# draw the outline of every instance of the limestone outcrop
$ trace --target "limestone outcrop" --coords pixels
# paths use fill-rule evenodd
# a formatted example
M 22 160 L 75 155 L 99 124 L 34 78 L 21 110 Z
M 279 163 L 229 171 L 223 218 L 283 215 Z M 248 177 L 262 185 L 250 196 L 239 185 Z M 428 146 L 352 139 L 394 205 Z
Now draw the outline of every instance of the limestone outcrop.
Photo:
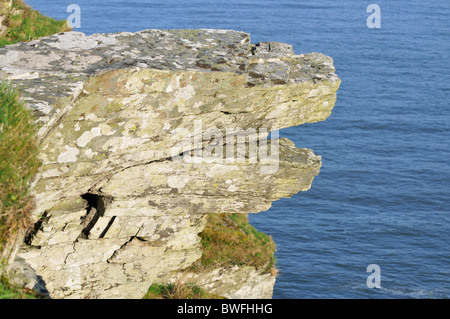
M 29 233 L 19 254 L 44 280 L 52 298 L 141 298 L 152 283 L 172 275 L 177 276 L 201 256 L 198 233 L 204 228 L 206 215 L 214 213 L 256 213 L 267 210 L 274 201 L 309 189 L 321 166 L 321 158 L 310 150 L 298 148 L 286 138 L 277 139 L 277 129 L 325 120 L 331 114 L 340 80 L 335 74 L 332 59 L 320 53 L 295 55 L 290 45 L 276 42 L 252 44 L 248 33 L 225 30 L 147 30 L 135 33 L 97 34 L 87 36 L 79 32 L 67 32 L 26 43 L 21 43 L 0 48 L 0 78 L 11 80 L 32 110 L 39 128 L 42 168 L 32 187 L 36 199 L 35 226 Z M 218 270 L 203 281 L 214 290 L 226 294 L 217 278 L 231 270 Z M 263 285 L 248 296 L 270 298 L 271 290 Z M 227 294 L 231 297 L 246 297 L 243 288 Z M 248 277 L 249 282 L 257 283 L 253 274 Z M 241 268 L 240 273 L 252 273 Z

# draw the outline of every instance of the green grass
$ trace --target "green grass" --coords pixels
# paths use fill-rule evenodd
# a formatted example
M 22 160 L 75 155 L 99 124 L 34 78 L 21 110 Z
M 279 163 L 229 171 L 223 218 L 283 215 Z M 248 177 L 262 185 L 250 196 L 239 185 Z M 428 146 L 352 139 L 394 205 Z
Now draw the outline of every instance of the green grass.
M 157 284 L 152 284 L 143 299 L 224 299 L 224 298 L 214 294 L 210 293 L 199 287 L 194 284 L 188 284 L 170 283 L 165 285 Z
M 12 6 L 12 12 L 7 18 L 5 24 L 8 28 L 7 33 L 0 37 L 0 47 L 5 45 L 12 44 L 19 42 L 25 42 L 37 39 L 46 36 L 71 30 L 68 26 L 66 20 L 56 20 L 52 18 L 44 16 L 36 10 L 34 10 L 23 2 L 22 0 L 14 0 Z
M 210 214 L 206 225 L 202 233 L 200 233 L 202 249 L 202 256 L 200 260 L 192 266 L 192 270 L 197 271 L 219 266 L 253 266 L 266 272 L 276 273 L 274 251 L 275 253 L 276 246 L 271 237 L 262 232 L 257 231 L 254 227 L 250 225 L 246 214 Z
M 202 258 L 186 270 L 198 273 L 219 267 L 236 266 L 252 266 L 260 270 L 264 273 L 272 273 L 274 276 L 277 272 L 275 265 L 275 259 L 274 254 L 276 247 L 271 237 L 262 232 L 257 231 L 254 227 L 249 224 L 247 214 L 210 214 L 206 225 L 203 231 L 199 235 L 201 239 Z M 218 296 L 205 291 L 194 284 L 169 284 L 165 285 L 153 284 L 149 289 L 143 299 L 207 299 L 222 298 Z
M 0 299 L 36 299 L 36 296 L 30 291 L 25 291 L 11 286 L 8 281 L 4 277 L 0 277 Z
M 28 193 L 30 181 L 37 172 L 40 165 L 39 161 L 37 157 L 38 151 L 37 141 L 35 135 L 36 129 L 32 121 L 30 112 L 19 99 L 19 94 L 8 83 L 0 82 L 0 255 L 1 257 L 8 245 L 16 241 L 18 233 L 28 228 L 31 223 L 31 219 L 30 215 L 33 208 L 33 200 Z

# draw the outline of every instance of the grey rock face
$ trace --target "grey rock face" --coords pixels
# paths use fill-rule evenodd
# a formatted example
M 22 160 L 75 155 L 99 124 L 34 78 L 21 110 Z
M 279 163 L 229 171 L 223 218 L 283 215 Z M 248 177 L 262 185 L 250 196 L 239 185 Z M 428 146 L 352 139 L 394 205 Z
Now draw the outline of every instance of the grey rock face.
M 340 81 L 334 72 L 333 59 L 318 53 L 295 55 L 290 45 L 275 42 L 252 44 L 247 33 L 223 30 L 147 30 L 135 33 L 99 34 L 88 36 L 78 32 L 70 32 L 0 48 L 0 78 L 9 79 L 21 90 L 39 125 L 42 169 L 33 186 L 37 207 L 34 213 L 36 224 L 35 231 L 29 234 L 19 255 L 43 277 L 53 298 L 141 298 L 154 280 L 187 268 L 201 256 L 198 233 L 202 231 L 207 213 L 254 213 L 267 210 L 273 201 L 307 190 L 320 169 L 322 159 L 310 150 L 297 148 L 287 139 L 265 140 L 271 130 L 273 137 L 280 128 L 325 120 L 331 113 Z M 260 288 L 260 297 L 267 297 L 267 289 Z M 259 295 L 252 289 L 251 297 Z M 244 296 L 243 292 L 230 295 Z

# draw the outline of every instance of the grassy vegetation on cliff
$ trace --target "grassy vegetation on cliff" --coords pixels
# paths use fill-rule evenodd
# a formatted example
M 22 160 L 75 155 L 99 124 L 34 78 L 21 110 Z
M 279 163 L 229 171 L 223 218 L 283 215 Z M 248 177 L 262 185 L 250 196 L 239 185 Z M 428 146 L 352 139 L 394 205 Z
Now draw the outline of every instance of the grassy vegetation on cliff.
M 22 240 L 16 237 L 27 228 L 31 222 L 30 216 L 33 206 L 33 201 L 28 192 L 29 183 L 39 168 L 39 162 L 37 158 L 38 148 L 35 133 L 35 128 L 31 119 L 31 115 L 19 98 L 19 94 L 6 83 L 0 81 L 0 268 L 8 257 L 9 250 L 16 240 Z M 13 0 L 10 12 L 3 23 L 8 27 L 7 31 L 0 36 L 0 47 L 9 44 L 33 40 L 53 34 L 70 30 L 65 21 L 58 21 L 44 16 L 37 11 L 32 9 L 21 0 Z M 0 277 L 0 299 L 26 299 L 35 298 L 34 294 L 11 286 L 6 278 Z
M 39 166 L 39 162 L 37 157 L 38 149 L 35 133 L 35 128 L 31 118 L 30 112 L 19 99 L 19 94 L 6 83 L 0 83 L 0 257 L 3 253 L 6 246 L 15 242 L 18 232 L 27 228 L 31 224 L 30 216 L 33 205 L 33 199 L 28 195 L 29 182 L 37 172 Z
M 13 0 L 11 10 L 4 23 L 9 28 L 4 35 L 0 37 L 0 47 L 2 46 L 19 42 L 25 42 L 37 39 L 46 36 L 62 32 L 72 30 L 68 26 L 66 20 L 57 20 L 43 15 L 36 10 L 34 10 L 23 2 L 22 0 Z
M 6 278 L 2 277 L 0 277 L 0 299 L 37 299 L 34 293 L 30 291 L 25 291 L 21 289 L 18 289 L 10 285 Z
M 142 298 L 147 299 L 223 299 L 223 297 L 210 293 L 199 287 L 193 284 L 182 284 L 176 283 L 174 284 L 170 283 L 165 285 L 157 284 L 152 284 L 148 290 L 147 294 Z
M 262 232 L 258 231 L 248 223 L 248 216 L 245 214 L 210 214 L 206 225 L 202 233 L 200 233 L 202 248 L 202 258 L 192 268 L 195 272 L 214 267 L 232 266 L 236 265 L 241 266 L 253 266 L 266 272 L 275 271 L 274 267 L 275 259 L 274 254 L 276 247 L 271 237 Z
M 247 214 L 209 214 L 207 223 L 202 233 L 200 233 L 202 250 L 202 257 L 187 270 L 193 271 L 198 273 L 219 267 L 238 266 L 252 266 L 266 273 L 276 274 L 274 254 L 276 247 L 271 237 L 262 232 L 257 231 L 254 227 L 249 224 Z M 143 299 L 209 299 L 224 298 L 210 293 L 192 283 L 186 284 L 154 284 L 150 287 Z

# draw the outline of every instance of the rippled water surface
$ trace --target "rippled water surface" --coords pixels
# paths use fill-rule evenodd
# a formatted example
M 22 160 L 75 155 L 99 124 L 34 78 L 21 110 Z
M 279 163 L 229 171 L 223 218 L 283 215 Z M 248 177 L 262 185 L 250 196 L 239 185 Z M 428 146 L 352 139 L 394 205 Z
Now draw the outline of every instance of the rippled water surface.
M 449 128 L 450 120 L 450 4 L 449 0 L 371 1 L 350 0 L 334 1 L 269 0 L 249 1 L 173 1 L 115 0 L 85 1 L 26 0 L 35 8 L 55 18 L 65 19 L 67 4 L 76 3 L 81 7 L 81 31 L 88 34 L 104 32 L 137 31 L 145 29 L 204 28 L 232 29 L 252 33 L 252 41 L 279 41 L 293 44 L 296 53 L 321 52 L 333 57 L 337 74 L 342 80 L 333 114 L 326 121 L 282 130 L 280 134 L 293 140 L 297 146 L 310 148 L 323 157 L 323 165 L 310 190 L 276 202 L 269 211 L 251 216 L 252 223 L 259 229 L 272 235 L 278 245 L 277 256 L 279 272 L 273 298 L 450 298 L 450 218 L 449 214 L 450 172 Z M 374 2 L 381 7 L 381 29 L 370 29 L 366 26 L 367 6 Z M 366 284 L 368 264 L 378 264 L 381 269 L 381 289 L 369 289 Z

